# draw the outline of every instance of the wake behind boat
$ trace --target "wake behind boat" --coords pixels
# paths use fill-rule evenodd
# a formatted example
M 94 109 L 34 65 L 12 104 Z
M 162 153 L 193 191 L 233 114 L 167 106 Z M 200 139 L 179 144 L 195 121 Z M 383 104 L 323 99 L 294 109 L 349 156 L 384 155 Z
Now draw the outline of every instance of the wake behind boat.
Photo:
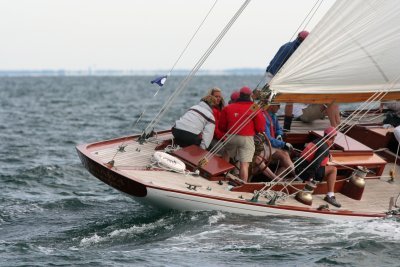
M 363 220 L 396 216 L 400 215 L 400 183 L 396 176 L 398 165 L 377 155 L 373 149 L 346 134 L 359 122 L 377 101 L 398 100 L 400 96 L 398 65 L 400 37 L 400 5 L 393 1 L 370 1 L 368 6 L 362 1 L 337 1 L 313 31 L 269 83 L 260 90 L 259 100 L 253 107 L 254 113 L 276 103 L 323 103 L 365 102 L 337 127 L 338 136 L 330 148 L 331 164 L 339 170 L 333 192 L 343 207 L 337 208 L 326 204 L 323 199 L 327 192 L 327 184 L 323 180 L 312 192 L 305 189 L 305 183 L 292 177 L 280 177 L 271 181 L 256 181 L 256 177 L 245 184 L 236 174 L 235 166 L 221 158 L 216 151 L 206 151 L 197 146 L 178 147 L 170 131 L 155 131 L 154 127 L 179 93 L 183 90 L 195 73 L 191 72 L 182 82 L 142 134 L 77 146 L 78 154 L 85 167 L 95 176 L 104 182 L 144 203 L 163 208 L 183 210 L 220 210 L 228 212 L 264 216 L 285 215 L 332 219 L 347 219 Z M 310 130 L 302 126 L 301 130 L 286 134 L 285 141 L 290 143 L 299 151 L 315 139 L 323 137 L 323 131 Z M 234 17 L 237 18 L 250 1 L 246 1 Z M 153 81 L 161 86 L 169 75 Z M 293 162 L 298 162 L 299 153 L 292 153 Z M 203 57 L 194 70 L 198 70 L 207 57 Z M 272 150 L 264 144 L 265 156 Z M 224 35 L 235 20 L 229 22 Z

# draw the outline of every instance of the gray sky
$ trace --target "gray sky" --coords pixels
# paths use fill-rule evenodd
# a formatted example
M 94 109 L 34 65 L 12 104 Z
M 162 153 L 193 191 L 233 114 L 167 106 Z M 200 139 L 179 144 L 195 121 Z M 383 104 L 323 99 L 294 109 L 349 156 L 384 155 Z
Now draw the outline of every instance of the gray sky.
M 137 70 L 170 69 L 213 4 L 214 0 L 35 0 L 0 0 L 0 70 L 37 69 L 65 69 L 74 70 L 91 68 L 98 69 L 122 69 Z M 204 69 L 247 68 L 264 68 L 280 46 L 289 40 L 317 0 L 253 0 L 203 66 Z M 243 2 L 243 0 L 219 0 L 213 11 L 175 69 L 192 68 Z M 333 3 L 333 0 L 325 0 L 307 29 L 311 29 Z

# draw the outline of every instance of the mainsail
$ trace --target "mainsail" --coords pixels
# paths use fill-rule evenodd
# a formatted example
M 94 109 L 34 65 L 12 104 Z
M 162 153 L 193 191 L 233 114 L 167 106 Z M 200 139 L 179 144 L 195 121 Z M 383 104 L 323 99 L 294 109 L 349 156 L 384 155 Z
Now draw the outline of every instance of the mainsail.
M 400 0 L 340 0 L 335 3 L 310 34 L 270 82 L 270 88 L 275 95 L 274 102 L 328 103 L 333 102 L 359 102 L 367 100 L 370 96 L 377 92 L 385 92 L 383 99 L 400 99 Z

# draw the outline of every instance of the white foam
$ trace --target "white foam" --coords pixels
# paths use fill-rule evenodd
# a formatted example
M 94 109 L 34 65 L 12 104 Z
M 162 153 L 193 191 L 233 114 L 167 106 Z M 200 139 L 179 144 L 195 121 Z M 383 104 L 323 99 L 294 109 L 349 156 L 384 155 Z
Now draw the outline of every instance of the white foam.
M 53 250 L 55 249 L 46 247 L 38 246 L 39 251 L 46 255 L 50 255 L 55 251 Z
M 98 236 L 96 232 L 94 235 L 88 238 L 83 238 L 80 243 L 81 246 L 87 246 L 95 244 L 100 242 L 105 239 L 105 238 Z
M 226 218 L 225 214 L 219 211 L 218 210 L 217 214 L 210 216 L 208 220 L 210 225 L 215 224 L 221 220 Z
M 84 238 L 80 241 L 80 245 L 83 246 L 88 246 L 101 242 L 106 242 L 114 238 L 119 238 L 125 236 L 133 235 L 143 233 L 147 231 L 155 229 L 160 227 L 164 227 L 165 229 L 169 230 L 173 229 L 173 225 L 165 225 L 165 219 L 161 219 L 157 221 L 156 222 L 147 224 L 143 224 L 136 226 L 136 225 L 125 229 L 121 229 L 115 230 L 103 236 L 99 236 L 96 232 L 93 236 L 85 238 Z
M 400 241 L 400 225 L 398 221 L 386 220 L 378 220 L 363 222 L 345 222 L 337 223 L 322 220 L 318 221 L 311 221 L 308 219 L 296 219 L 290 218 L 278 219 L 274 218 L 273 220 L 248 217 L 230 218 L 220 224 L 216 223 L 226 216 L 218 214 L 210 218 L 211 223 L 200 228 L 193 229 L 179 235 L 170 238 L 171 246 L 168 248 L 175 252 L 185 251 L 198 252 L 196 251 L 227 250 L 254 249 L 261 249 L 264 247 L 268 247 L 274 244 L 282 248 L 289 248 L 298 247 L 301 243 L 301 250 L 315 249 L 319 247 L 323 247 L 332 243 L 364 240 L 369 239 L 380 241 L 392 240 L 395 241 Z

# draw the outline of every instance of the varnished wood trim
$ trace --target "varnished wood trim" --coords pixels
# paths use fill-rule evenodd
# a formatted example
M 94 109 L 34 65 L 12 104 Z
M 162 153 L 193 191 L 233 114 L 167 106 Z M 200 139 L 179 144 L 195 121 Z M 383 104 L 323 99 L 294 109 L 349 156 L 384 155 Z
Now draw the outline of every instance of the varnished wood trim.
M 313 94 L 285 93 L 276 95 L 273 102 L 282 103 L 298 103 L 321 104 L 325 104 L 334 102 L 339 103 L 346 103 L 363 102 L 368 100 L 374 93 L 353 93 L 331 94 Z M 390 92 L 385 95 L 382 100 L 400 100 L 400 92 Z

